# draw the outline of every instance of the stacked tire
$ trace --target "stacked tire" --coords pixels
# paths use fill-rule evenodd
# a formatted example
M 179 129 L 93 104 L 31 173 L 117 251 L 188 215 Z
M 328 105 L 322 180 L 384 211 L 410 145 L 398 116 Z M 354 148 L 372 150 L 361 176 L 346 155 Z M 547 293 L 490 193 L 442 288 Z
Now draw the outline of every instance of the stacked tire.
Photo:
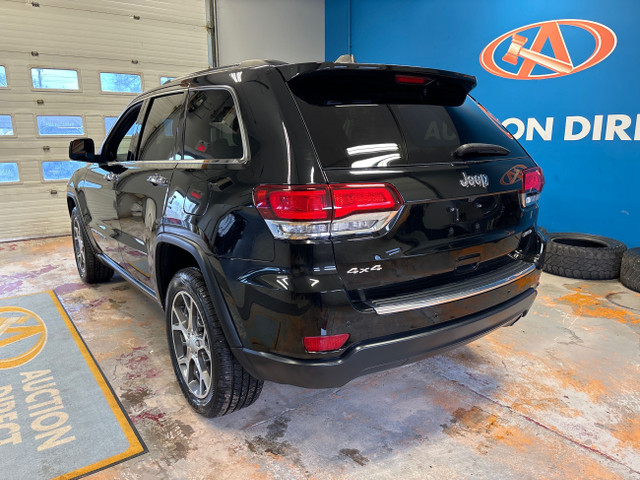
M 624 243 L 610 238 L 582 233 L 547 233 L 547 248 L 544 261 L 544 271 L 565 277 L 589 280 L 610 280 L 620 277 L 620 265 L 622 261 L 622 256 L 627 248 Z
M 621 264 L 620 282 L 628 288 L 637 292 L 640 292 L 640 247 L 636 247 L 628 250 L 624 253 Z

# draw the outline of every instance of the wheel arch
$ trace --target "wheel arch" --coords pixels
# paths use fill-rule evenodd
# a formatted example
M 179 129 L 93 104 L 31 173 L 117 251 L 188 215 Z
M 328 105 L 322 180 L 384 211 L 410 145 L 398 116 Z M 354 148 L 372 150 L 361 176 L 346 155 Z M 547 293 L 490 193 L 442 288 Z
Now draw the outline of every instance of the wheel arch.
M 75 196 L 71 193 L 67 193 L 67 205 L 69 214 L 70 216 L 74 208 L 77 206 L 77 202 Z
M 181 269 L 189 267 L 197 267 L 202 273 L 226 338 L 231 348 L 240 348 L 242 345 L 227 305 L 222 294 L 221 288 L 215 276 L 214 270 L 207 256 L 205 248 L 192 239 L 172 234 L 163 233 L 157 236 L 154 250 L 155 258 L 154 262 L 158 300 L 165 307 L 167 289 L 172 277 Z

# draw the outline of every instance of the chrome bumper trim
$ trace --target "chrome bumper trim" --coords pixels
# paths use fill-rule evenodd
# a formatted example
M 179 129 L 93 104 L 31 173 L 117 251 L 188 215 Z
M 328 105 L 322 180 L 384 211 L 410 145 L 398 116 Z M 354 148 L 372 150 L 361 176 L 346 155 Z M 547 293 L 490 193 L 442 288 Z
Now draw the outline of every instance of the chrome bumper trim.
M 536 264 L 519 261 L 494 271 L 476 276 L 471 279 L 464 280 L 406 295 L 372 301 L 370 302 L 376 313 L 381 315 L 401 312 L 415 309 L 424 308 L 460 300 L 491 291 L 509 284 L 529 274 L 536 269 Z

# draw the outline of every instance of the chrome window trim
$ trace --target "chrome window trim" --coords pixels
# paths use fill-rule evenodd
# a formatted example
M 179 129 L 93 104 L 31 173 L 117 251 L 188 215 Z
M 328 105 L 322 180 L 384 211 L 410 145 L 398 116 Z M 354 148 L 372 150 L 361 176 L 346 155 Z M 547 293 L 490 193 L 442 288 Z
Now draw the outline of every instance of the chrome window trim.
M 189 89 L 189 95 L 192 91 L 213 90 L 226 90 L 231 96 L 236 109 L 241 137 L 243 152 L 242 158 L 227 159 L 183 160 L 178 160 L 178 167 L 183 168 L 201 168 L 208 165 L 244 165 L 248 163 L 250 159 L 250 155 L 247 130 L 244 122 L 237 93 L 231 86 L 223 85 L 213 85 L 209 86 L 200 86 Z M 185 116 L 184 132 L 186 133 L 186 111 Z
M 148 108 L 148 102 L 157 98 L 179 93 L 185 93 L 185 108 L 189 90 L 187 87 L 170 88 L 152 92 L 140 94 L 130 102 L 116 118 L 116 123 L 114 127 L 123 115 L 140 105 L 140 111 L 144 109 Z M 147 166 L 150 164 L 157 164 L 161 167 L 170 164 L 174 164 L 180 160 L 139 160 L 118 160 L 106 162 L 109 165 L 120 165 L 124 163 L 128 163 L 143 164 Z M 99 154 L 104 150 L 104 146 L 113 134 L 114 131 L 113 126 L 105 137 L 100 147 Z M 138 149 L 139 145 L 136 145 L 136 156 Z M 107 116 L 111 117 L 113 115 L 103 115 L 102 118 Z M 145 121 L 146 119 L 146 111 L 145 113 Z M 140 141 L 136 138 L 136 142 Z M 183 121 L 184 119 L 184 112 L 183 113 Z M 139 117 L 140 112 L 138 112 Z
M 177 163 L 176 168 L 202 168 L 208 165 L 237 165 L 242 166 L 247 164 L 250 160 L 250 154 L 247 130 L 240 107 L 238 96 L 236 92 L 231 86 L 223 85 L 214 85 L 200 86 L 193 88 L 177 87 L 172 85 L 150 92 L 141 94 L 131 101 L 118 117 L 119 120 L 123 113 L 135 105 L 159 97 L 181 92 L 186 92 L 187 96 L 184 102 L 188 101 L 188 96 L 192 91 L 209 90 L 224 90 L 230 93 L 237 111 L 239 125 L 243 150 L 243 154 L 242 158 L 230 159 L 183 160 L 134 160 L 135 162 L 147 165 L 150 163 L 157 164 L 160 166 L 164 165 Z M 183 136 L 186 129 L 186 107 L 183 131 Z M 184 138 L 182 141 L 182 152 L 184 149 Z M 121 163 L 123 162 L 109 162 L 109 164 Z M 112 129 L 109 134 L 114 130 Z

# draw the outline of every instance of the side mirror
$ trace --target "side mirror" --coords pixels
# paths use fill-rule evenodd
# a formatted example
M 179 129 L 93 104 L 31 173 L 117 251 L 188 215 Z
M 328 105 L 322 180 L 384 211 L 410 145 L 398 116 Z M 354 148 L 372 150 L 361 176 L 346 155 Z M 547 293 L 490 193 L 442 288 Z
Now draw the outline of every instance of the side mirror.
M 90 138 L 80 138 L 71 141 L 69 147 L 69 158 L 72 160 L 81 161 L 85 162 L 92 163 L 96 161 L 95 154 L 95 148 L 94 141 Z

